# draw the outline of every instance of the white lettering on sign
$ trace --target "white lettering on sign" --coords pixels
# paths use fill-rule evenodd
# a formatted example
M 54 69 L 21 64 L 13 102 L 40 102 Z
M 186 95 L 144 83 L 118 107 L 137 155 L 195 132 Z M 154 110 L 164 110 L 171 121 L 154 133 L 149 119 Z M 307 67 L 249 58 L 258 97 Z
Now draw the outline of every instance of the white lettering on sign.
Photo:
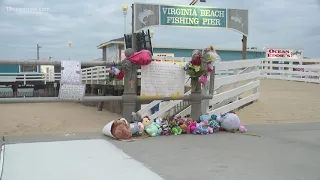
M 214 17 L 223 18 L 224 16 L 224 11 L 208 10 L 200 10 L 200 16 L 203 17 Z
M 220 24 L 220 19 L 213 19 L 203 18 L 202 25 L 220 25 L 221 23 Z
M 162 8 L 164 14 L 172 15 L 187 16 L 197 16 L 197 11 L 194 9 L 178 8 Z
M 180 64 L 176 63 L 162 62 L 153 62 L 146 66 L 141 66 L 141 95 L 148 96 L 171 96 L 179 94 L 182 95 L 184 94 L 184 90 L 185 72 Z
M 170 24 L 178 24 L 193 25 L 198 25 L 199 23 L 199 19 L 197 18 L 181 17 L 167 17 L 167 23 Z
M 182 8 L 184 7 L 177 8 L 173 8 L 163 7 L 162 10 L 163 14 L 168 15 L 166 18 L 166 24 L 172 24 L 189 25 L 193 25 L 198 26 L 196 25 L 209 26 L 220 26 L 221 24 L 219 17 L 220 18 L 224 18 L 225 16 L 225 11 L 223 11 L 215 9 L 206 9 Z

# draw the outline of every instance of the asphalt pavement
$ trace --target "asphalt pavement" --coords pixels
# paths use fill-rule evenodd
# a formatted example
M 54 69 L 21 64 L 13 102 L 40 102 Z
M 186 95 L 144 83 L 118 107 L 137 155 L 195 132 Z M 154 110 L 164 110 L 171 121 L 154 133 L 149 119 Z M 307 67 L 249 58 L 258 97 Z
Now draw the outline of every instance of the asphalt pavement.
M 128 142 L 117 141 L 103 136 L 100 132 L 96 133 L 76 133 L 53 135 L 13 136 L 5 138 L 7 144 L 38 142 L 92 139 L 104 139 L 112 143 L 121 150 L 136 160 L 142 163 L 151 170 L 167 180 L 193 180 L 197 179 L 204 180 L 267 180 L 320 180 L 320 173 L 319 169 L 320 161 L 320 123 L 306 123 L 302 124 L 291 124 L 257 125 L 247 126 L 249 133 L 261 135 L 261 137 L 221 132 L 211 135 L 184 135 L 160 137 L 155 137 Z M 141 175 L 141 180 L 144 180 L 143 175 Z

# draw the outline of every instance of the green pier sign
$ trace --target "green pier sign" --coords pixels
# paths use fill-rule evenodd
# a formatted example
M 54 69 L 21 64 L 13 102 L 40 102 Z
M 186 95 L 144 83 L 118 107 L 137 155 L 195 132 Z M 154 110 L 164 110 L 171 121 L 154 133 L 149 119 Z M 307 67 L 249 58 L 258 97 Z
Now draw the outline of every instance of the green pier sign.
M 187 27 L 185 26 L 200 27 L 217 27 L 226 28 L 227 24 L 226 21 L 227 17 L 226 14 L 227 10 L 222 8 L 202 7 L 179 6 L 161 5 L 160 6 L 160 25 L 177 26 L 182 26 Z
M 232 29 L 246 36 L 248 35 L 248 10 L 238 9 L 231 9 L 211 7 L 199 6 L 172 5 L 148 4 L 134 3 L 134 31 L 136 32 L 142 29 L 154 26 L 190 27 L 207 28 L 223 28 Z

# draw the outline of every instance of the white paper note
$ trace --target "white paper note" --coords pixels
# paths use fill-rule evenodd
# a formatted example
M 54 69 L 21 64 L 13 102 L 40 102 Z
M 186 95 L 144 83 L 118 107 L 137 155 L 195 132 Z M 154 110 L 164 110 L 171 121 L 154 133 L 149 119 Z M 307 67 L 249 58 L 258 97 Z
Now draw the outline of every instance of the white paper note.
M 59 99 L 72 100 L 82 100 L 85 94 L 85 92 L 86 86 L 84 84 L 80 85 L 63 84 L 60 86 L 59 95 Z
M 82 84 L 82 78 L 81 67 L 81 63 L 77 61 L 61 61 L 61 78 L 60 83 L 63 84 Z

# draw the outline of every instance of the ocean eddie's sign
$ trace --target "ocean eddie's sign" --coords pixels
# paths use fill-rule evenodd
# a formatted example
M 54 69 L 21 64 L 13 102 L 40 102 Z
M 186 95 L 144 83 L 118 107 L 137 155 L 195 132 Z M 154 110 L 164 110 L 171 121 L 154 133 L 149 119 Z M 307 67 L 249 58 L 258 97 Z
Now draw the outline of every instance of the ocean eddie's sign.
M 144 4 L 136 3 L 134 5 L 134 28 L 135 32 L 147 27 L 154 26 L 161 26 L 184 27 L 213 28 L 229 28 L 237 31 L 247 36 L 248 34 L 248 10 L 232 9 L 209 7 L 190 6 L 170 5 Z
M 266 58 L 273 59 L 303 59 L 303 50 L 301 49 L 283 49 L 270 48 L 266 49 Z

